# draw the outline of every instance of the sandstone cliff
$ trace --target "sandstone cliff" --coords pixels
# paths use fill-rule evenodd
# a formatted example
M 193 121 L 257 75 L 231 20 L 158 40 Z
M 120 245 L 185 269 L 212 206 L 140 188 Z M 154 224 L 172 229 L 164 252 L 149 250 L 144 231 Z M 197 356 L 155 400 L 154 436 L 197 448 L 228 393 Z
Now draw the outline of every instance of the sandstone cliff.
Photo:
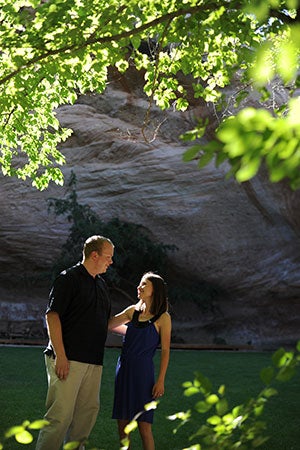
M 217 299 L 217 310 L 205 313 L 187 298 L 183 305 L 173 304 L 174 340 L 197 343 L 225 342 L 243 345 L 249 343 L 257 347 L 269 348 L 284 344 L 294 344 L 299 337 L 300 313 L 299 297 L 300 241 L 299 192 L 292 192 L 285 183 L 270 185 L 263 170 L 252 181 L 240 185 L 234 180 L 225 180 L 226 166 L 216 169 L 213 164 L 199 171 L 195 162 L 182 163 L 182 154 L 185 148 L 178 135 L 191 127 L 195 116 L 213 114 L 203 106 L 197 105 L 188 113 L 163 112 L 153 109 L 151 113 L 151 121 L 142 134 L 142 126 L 149 103 L 134 86 L 134 80 L 123 79 L 121 83 L 113 83 L 102 96 L 93 95 L 81 97 L 76 105 L 59 108 L 58 116 L 63 126 L 71 127 L 75 132 L 62 149 L 67 161 L 63 171 L 67 179 L 72 169 L 77 177 L 78 201 L 90 205 L 104 221 L 116 217 L 122 220 L 140 224 L 150 230 L 156 241 L 176 245 L 179 250 L 169 255 L 178 278 L 190 279 L 218 286 L 223 293 Z M 41 273 L 53 262 L 68 234 L 68 222 L 63 218 L 55 218 L 47 213 L 47 199 L 51 197 L 60 198 L 64 196 L 64 188 L 52 185 L 47 191 L 38 192 L 27 183 L 1 176 L 0 191 L 1 228 L 0 233 L 0 299 L 2 303 L 2 320 L 13 317 L 8 304 L 25 303 L 18 317 L 28 317 L 28 309 L 40 320 L 47 300 L 48 280 L 41 280 Z

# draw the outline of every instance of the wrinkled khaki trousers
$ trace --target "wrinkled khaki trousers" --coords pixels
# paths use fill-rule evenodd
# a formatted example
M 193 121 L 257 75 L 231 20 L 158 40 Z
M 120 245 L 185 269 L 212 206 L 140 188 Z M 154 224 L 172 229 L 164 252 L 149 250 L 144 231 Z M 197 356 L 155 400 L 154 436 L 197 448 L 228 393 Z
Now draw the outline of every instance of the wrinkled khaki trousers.
M 59 450 L 63 443 L 74 441 L 84 442 L 88 437 L 95 423 L 98 414 L 100 403 L 99 399 L 102 371 L 102 366 L 70 361 L 70 369 L 69 374 L 66 380 L 61 380 L 56 376 L 55 371 L 54 359 L 45 355 L 45 360 L 48 379 L 48 391 L 46 401 L 46 407 L 47 411 L 44 417 L 50 424 L 42 429 L 39 434 L 36 447 L 36 450 Z M 84 443 L 79 448 L 84 450 Z

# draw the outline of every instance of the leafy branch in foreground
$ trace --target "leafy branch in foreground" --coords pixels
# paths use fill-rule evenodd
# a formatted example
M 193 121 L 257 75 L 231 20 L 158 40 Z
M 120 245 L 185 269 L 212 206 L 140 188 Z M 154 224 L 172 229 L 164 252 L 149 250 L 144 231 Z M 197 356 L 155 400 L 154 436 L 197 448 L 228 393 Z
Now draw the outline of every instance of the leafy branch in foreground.
M 56 112 L 59 105 L 74 104 L 79 93 L 104 92 L 108 79 L 108 69 L 115 66 L 120 73 L 125 73 L 129 67 L 134 67 L 145 75 L 144 91 L 161 109 L 174 108 L 185 111 L 193 97 L 217 104 L 222 96 L 224 87 L 228 86 L 238 70 L 249 83 L 265 86 L 277 73 L 286 84 L 297 81 L 298 62 L 300 42 L 298 1 L 232 0 L 167 0 L 160 2 L 125 0 L 112 0 L 108 3 L 97 0 L 67 1 L 51 0 L 44 2 L 37 0 L 0 0 L 0 42 L 1 46 L 0 65 L 0 164 L 5 175 L 15 176 L 24 180 L 30 178 L 35 188 L 45 189 L 51 180 L 61 185 L 63 181 L 61 166 L 64 162 L 64 157 L 58 146 L 70 136 L 71 130 L 62 128 L 57 119 Z M 141 43 L 146 42 L 151 38 L 156 41 L 156 51 L 149 55 L 141 51 Z M 186 82 L 187 78 L 191 80 L 189 94 Z
M 136 414 L 129 424 L 128 423 L 124 430 L 126 437 L 121 441 L 121 445 L 120 450 L 126 450 L 129 448 L 130 444 L 130 433 L 136 430 L 138 426 L 138 422 L 137 421 L 138 417 L 142 415 L 145 411 L 150 411 L 148 410 L 156 409 L 158 404 L 159 404 L 159 401 L 152 401 L 144 405 L 144 409 Z
M 256 175 L 263 163 L 268 169 L 270 181 L 276 183 L 288 177 L 291 188 L 296 189 L 300 188 L 300 173 L 299 169 L 300 159 L 300 99 L 292 99 L 289 103 L 289 108 L 287 114 L 276 118 L 266 109 L 245 108 L 235 115 L 224 120 L 216 131 L 216 139 L 206 144 L 196 143 L 183 154 L 183 161 L 190 161 L 196 158 L 200 169 L 214 159 L 217 166 L 226 161 L 230 164 L 231 168 L 227 176 L 234 175 L 239 182 L 247 181 Z M 203 128 L 199 124 L 198 131 L 194 129 L 194 134 L 187 133 L 183 138 L 187 140 L 202 136 Z
M 23 444 L 30 444 L 34 439 L 31 433 L 32 430 L 38 430 L 48 425 L 48 421 L 42 419 L 31 422 L 27 421 L 29 420 L 24 421 L 21 425 L 13 426 L 6 431 L 4 435 L 4 441 L 10 438 L 15 438 L 16 442 Z M 4 444 L 0 442 L 0 450 L 4 449 Z
M 205 422 L 189 437 L 193 444 L 184 450 L 245 450 L 257 448 L 264 444 L 269 438 L 264 435 L 266 428 L 266 423 L 260 419 L 267 401 L 279 392 L 272 384 L 278 381 L 283 382 L 290 380 L 295 374 L 300 361 L 300 340 L 297 345 L 296 351 L 286 351 L 282 348 L 278 349 L 272 356 L 272 365 L 262 370 L 260 374 L 261 380 L 265 386 L 256 397 L 251 398 L 242 404 L 235 406 L 231 409 L 225 395 L 225 386 L 221 385 L 214 393 L 211 381 L 198 371 L 193 382 L 189 381 L 183 384 L 185 396 L 200 395 L 201 399 L 196 402 L 195 407 L 196 412 L 204 415 Z M 179 425 L 174 429 L 174 433 L 192 418 L 194 411 L 190 410 L 183 412 L 179 412 L 168 417 L 171 420 L 180 420 Z

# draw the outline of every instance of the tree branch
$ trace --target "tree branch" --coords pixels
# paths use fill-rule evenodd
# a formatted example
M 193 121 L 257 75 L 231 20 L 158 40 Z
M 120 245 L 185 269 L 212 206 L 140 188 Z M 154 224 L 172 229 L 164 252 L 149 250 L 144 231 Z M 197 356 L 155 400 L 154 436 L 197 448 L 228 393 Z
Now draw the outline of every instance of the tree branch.
M 116 35 L 100 37 L 95 37 L 93 32 L 91 37 L 79 44 L 66 45 L 67 46 L 49 51 L 33 58 L 23 65 L 1 79 L 0 80 L 0 85 L 4 84 L 23 70 L 49 57 L 72 51 L 77 51 L 81 49 L 97 43 L 102 44 L 119 41 L 122 39 L 130 37 L 141 33 L 148 29 L 149 29 L 165 22 L 169 22 L 176 18 L 189 14 L 193 15 L 200 11 L 204 11 L 203 5 L 198 5 L 198 6 L 177 10 L 157 18 L 132 30 L 124 31 Z M 212 3 L 207 10 L 211 10 L 214 9 L 214 3 Z

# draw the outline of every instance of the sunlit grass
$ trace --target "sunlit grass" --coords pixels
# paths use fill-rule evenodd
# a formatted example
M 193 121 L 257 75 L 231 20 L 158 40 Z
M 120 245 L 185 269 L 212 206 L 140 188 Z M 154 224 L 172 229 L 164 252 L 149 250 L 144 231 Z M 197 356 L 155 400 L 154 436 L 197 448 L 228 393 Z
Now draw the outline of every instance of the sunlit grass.
M 187 398 L 183 396 L 182 382 L 193 379 L 196 369 L 211 379 L 216 390 L 221 383 L 226 385 L 227 397 L 232 407 L 259 393 L 262 386 L 259 376 L 260 369 L 269 365 L 271 353 L 215 352 L 188 350 L 173 350 L 166 382 L 166 392 L 155 413 L 155 421 L 153 427 L 157 450 L 179 450 L 189 446 L 188 436 L 198 428 L 203 417 L 194 414 L 194 419 L 175 434 L 171 431 L 176 425 L 165 418 L 179 411 L 184 411 L 196 404 L 197 396 Z M 34 347 L 0 347 L 0 376 L 1 380 L 0 397 L 1 420 L 0 425 L 0 437 L 8 427 L 21 423 L 26 419 L 32 421 L 43 417 L 46 392 L 46 377 L 42 349 Z M 299 374 L 290 381 L 278 385 L 279 395 L 272 398 L 267 405 L 263 418 L 267 423 L 270 440 L 259 449 L 264 450 L 300 450 L 300 389 Z M 106 349 L 101 395 L 101 410 L 95 427 L 90 437 L 90 444 L 106 450 L 119 450 L 116 422 L 111 417 L 114 382 L 114 371 L 119 349 Z M 9 439 L 5 444 L 4 450 L 24 449 L 34 450 L 35 444 L 23 446 Z M 133 450 L 142 448 L 136 430 L 133 434 Z M 159 353 L 156 357 L 156 367 L 159 361 Z M 38 432 L 34 432 L 35 439 Z

